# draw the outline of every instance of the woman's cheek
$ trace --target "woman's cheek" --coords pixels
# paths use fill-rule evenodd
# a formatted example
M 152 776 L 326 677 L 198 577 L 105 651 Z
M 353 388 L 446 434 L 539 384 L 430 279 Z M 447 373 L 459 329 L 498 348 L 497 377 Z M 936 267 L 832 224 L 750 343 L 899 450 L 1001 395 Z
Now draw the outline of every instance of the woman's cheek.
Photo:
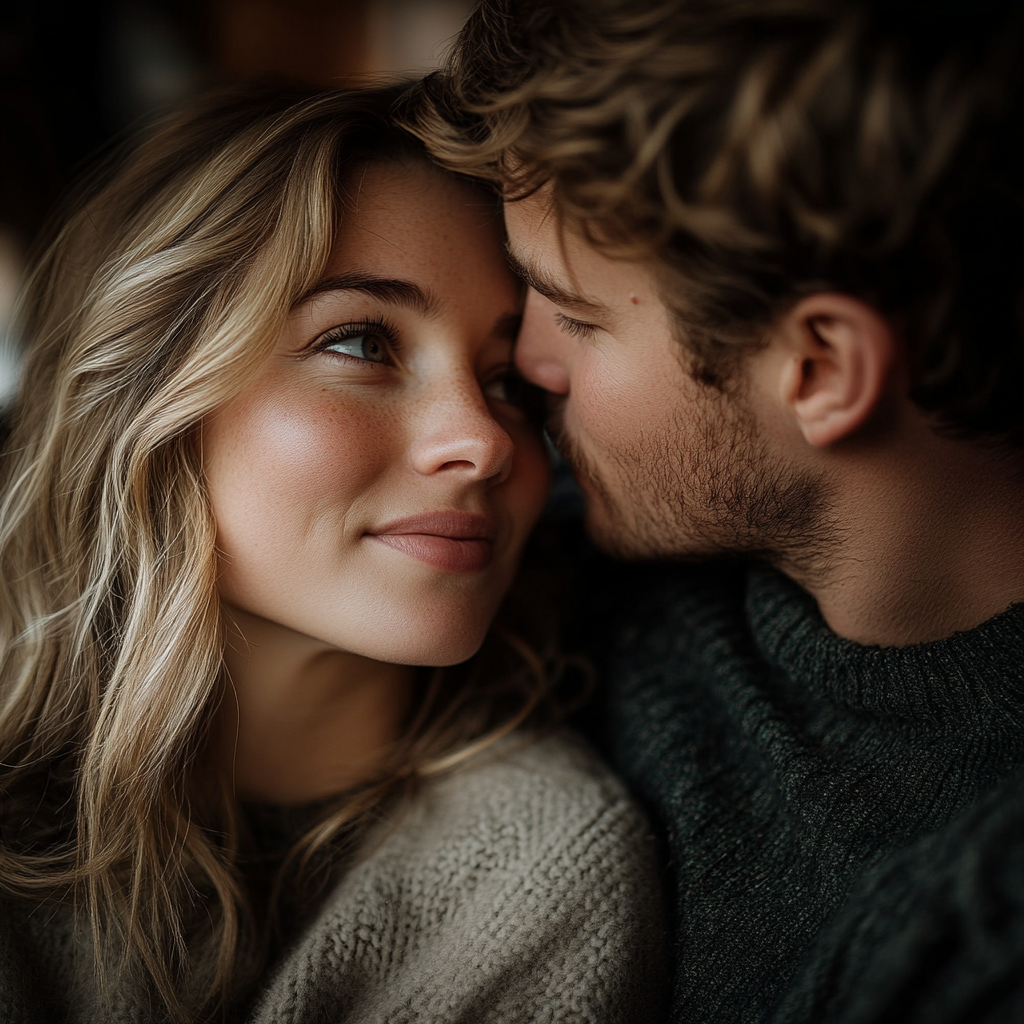
M 544 507 L 550 490 L 552 473 L 549 455 L 540 434 L 531 426 L 524 426 L 512 435 L 515 444 L 514 467 L 511 482 L 516 483 L 516 509 L 517 525 L 522 532 L 523 538 L 535 524 Z
M 218 545 L 231 564 L 259 559 L 270 570 L 277 559 L 284 570 L 297 553 L 295 546 L 315 535 L 327 533 L 326 542 L 342 543 L 348 530 L 359 531 L 367 524 L 352 522 L 352 506 L 359 508 L 390 462 L 388 420 L 368 403 L 354 401 L 326 388 L 310 394 L 243 395 L 214 415 L 204 431 L 204 456 L 211 502 L 218 529 Z

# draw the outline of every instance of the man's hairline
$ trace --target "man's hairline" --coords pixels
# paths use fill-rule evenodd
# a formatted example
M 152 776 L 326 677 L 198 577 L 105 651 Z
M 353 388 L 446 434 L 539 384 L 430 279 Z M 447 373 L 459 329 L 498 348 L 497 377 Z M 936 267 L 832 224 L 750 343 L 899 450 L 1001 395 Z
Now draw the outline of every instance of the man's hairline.
M 550 300 L 571 310 L 575 308 L 582 313 L 611 312 L 606 305 L 563 286 L 515 245 L 506 230 L 505 250 L 507 259 L 513 271 L 528 286 Z M 675 272 L 669 262 L 660 256 L 655 248 L 651 248 L 645 256 L 617 256 L 612 252 L 606 252 L 589 239 L 585 231 L 579 230 L 580 241 L 601 254 L 626 263 L 640 264 L 650 276 L 654 294 L 675 322 L 681 326 L 681 315 L 675 304 L 666 297 L 668 281 Z M 564 263 L 568 264 L 565 236 L 567 225 L 565 212 L 557 201 L 554 177 L 532 186 L 529 191 L 509 197 L 503 185 L 502 203 L 505 208 L 549 191 L 546 218 L 553 215 L 557 221 L 559 241 Z
M 650 276 L 654 296 L 666 312 L 671 338 L 678 347 L 682 366 L 685 372 L 699 382 L 710 384 L 719 392 L 726 384 L 737 381 L 737 370 L 744 357 L 760 347 L 756 342 L 741 350 L 725 351 L 716 365 L 727 368 L 725 378 L 702 379 L 703 375 L 697 368 L 701 362 L 701 358 L 686 336 L 687 324 L 684 312 L 667 296 L 673 277 L 680 275 L 668 261 L 658 257 L 657 253 L 652 251 L 646 258 L 619 257 L 622 261 L 640 264 Z M 602 318 L 603 313 L 614 318 L 614 311 L 605 305 L 563 287 L 516 246 L 507 236 L 505 246 L 506 257 L 511 269 L 525 284 L 556 305 L 584 317 Z M 762 332 L 753 327 L 752 336 Z M 584 244 L 593 245 L 585 237 Z

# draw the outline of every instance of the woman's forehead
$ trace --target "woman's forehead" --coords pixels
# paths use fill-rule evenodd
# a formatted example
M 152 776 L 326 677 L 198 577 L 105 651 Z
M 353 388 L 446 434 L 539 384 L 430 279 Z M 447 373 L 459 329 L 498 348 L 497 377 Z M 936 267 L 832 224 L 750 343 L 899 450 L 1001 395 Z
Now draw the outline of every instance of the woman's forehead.
M 425 278 L 425 290 L 443 287 L 443 281 L 468 280 L 479 274 L 508 273 L 503 250 L 504 230 L 500 209 L 485 192 L 423 161 L 398 162 L 368 163 L 348 182 L 335 240 L 324 276 L 329 279 L 350 272 L 354 267 L 381 278 Z

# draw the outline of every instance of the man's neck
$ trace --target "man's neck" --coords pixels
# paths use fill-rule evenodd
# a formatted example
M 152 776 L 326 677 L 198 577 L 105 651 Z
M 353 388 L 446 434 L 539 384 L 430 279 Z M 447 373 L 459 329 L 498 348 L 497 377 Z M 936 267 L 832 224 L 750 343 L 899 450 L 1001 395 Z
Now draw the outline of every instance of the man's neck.
M 799 565 L 797 560 L 779 560 L 779 566 L 813 594 L 826 621 L 837 634 L 866 645 L 900 646 L 940 639 L 975 626 L 1024 598 L 1024 482 L 1008 457 L 975 445 L 943 439 L 930 430 L 885 449 L 842 453 L 833 471 L 830 515 L 837 540 L 813 565 Z

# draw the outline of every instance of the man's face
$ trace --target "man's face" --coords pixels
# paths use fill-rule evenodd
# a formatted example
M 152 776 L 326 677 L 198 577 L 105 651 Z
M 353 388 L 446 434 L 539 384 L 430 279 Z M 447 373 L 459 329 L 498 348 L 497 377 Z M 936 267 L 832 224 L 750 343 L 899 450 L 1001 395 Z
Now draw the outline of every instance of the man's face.
M 817 513 L 814 484 L 789 466 L 751 395 L 749 366 L 742 367 L 723 391 L 700 382 L 689 372 L 687 355 L 658 292 L 652 269 L 644 263 L 614 260 L 598 252 L 573 230 L 561 228 L 545 192 L 505 206 L 512 261 L 530 286 L 515 360 L 526 377 L 553 394 L 549 432 L 573 469 L 587 499 L 587 528 L 597 544 L 623 557 L 706 556 L 736 552 L 779 552 L 810 528 Z

